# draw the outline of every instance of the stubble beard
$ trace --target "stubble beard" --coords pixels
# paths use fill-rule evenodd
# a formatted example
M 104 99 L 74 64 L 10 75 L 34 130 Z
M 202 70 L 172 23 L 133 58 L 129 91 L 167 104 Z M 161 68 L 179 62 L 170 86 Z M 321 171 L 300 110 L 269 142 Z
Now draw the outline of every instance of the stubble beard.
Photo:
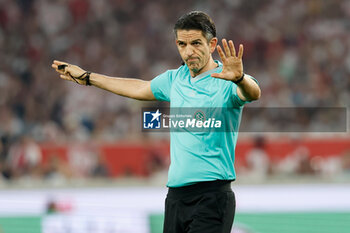
M 197 74 L 201 71 L 203 67 L 200 67 L 200 60 L 197 62 L 191 62 L 187 63 L 187 65 L 191 71 L 195 74 Z
M 196 68 L 192 68 L 191 70 L 194 74 L 198 74 L 201 70 L 202 69 Z
M 207 60 L 205 64 L 200 63 L 204 60 L 198 59 L 198 61 L 196 62 L 188 62 L 187 65 L 192 72 L 192 73 L 196 75 L 195 76 L 199 74 L 200 74 L 200 73 L 204 67 L 208 64 L 209 60 L 209 59 Z

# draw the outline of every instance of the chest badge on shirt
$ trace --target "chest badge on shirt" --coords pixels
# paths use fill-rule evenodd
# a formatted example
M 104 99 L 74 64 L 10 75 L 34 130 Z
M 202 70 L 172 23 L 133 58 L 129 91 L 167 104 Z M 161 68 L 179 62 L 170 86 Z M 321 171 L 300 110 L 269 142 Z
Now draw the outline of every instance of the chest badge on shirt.
M 195 112 L 194 115 L 194 119 L 198 120 L 196 121 L 200 121 L 204 122 L 205 120 L 205 115 L 203 111 L 199 110 Z

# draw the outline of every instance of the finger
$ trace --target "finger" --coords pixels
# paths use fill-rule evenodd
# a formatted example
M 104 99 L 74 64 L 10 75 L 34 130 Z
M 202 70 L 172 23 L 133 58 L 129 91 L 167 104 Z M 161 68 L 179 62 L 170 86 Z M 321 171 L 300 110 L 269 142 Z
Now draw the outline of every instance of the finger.
M 62 64 L 64 65 L 58 65 L 58 70 L 62 70 L 64 71 L 67 69 L 65 68 L 70 66 L 68 65 Z
M 228 46 L 226 39 L 223 39 L 222 41 L 223 47 L 227 57 L 231 56 L 231 52 Z
M 217 78 L 222 78 L 222 74 L 220 73 L 214 73 L 210 75 L 212 76 L 210 77 Z
M 69 65 L 68 63 L 56 60 L 54 60 L 53 64 L 55 64 L 57 66 L 56 71 L 62 74 L 65 74 L 67 71 L 66 67 L 70 66 Z
M 54 64 L 52 64 L 52 68 L 54 68 L 56 72 L 60 73 L 61 74 L 65 74 L 66 71 L 61 69 L 58 69 L 58 66 Z
M 74 80 L 70 77 L 66 75 L 62 74 L 61 73 L 60 78 L 61 78 L 65 80 L 73 81 Z
M 243 55 L 243 46 L 241 43 L 239 47 L 238 58 L 241 59 L 242 59 Z
M 236 52 L 233 41 L 231 40 L 229 41 L 229 45 L 231 52 L 232 56 L 236 57 Z
M 61 65 L 52 64 L 52 66 L 51 64 L 52 68 L 57 69 L 55 70 L 60 70 L 59 67 Z
M 59 74 L 63 74 L 66 73 L 62 70 L 58 69 L 58 66 L 56 64 L 52 64 L 52 68 L 54 68 L 56 72 L 61 73 Z
M 68 63 L 66 62 L 55 60 L 54 59 L 53 64 L 60 65 L 68 65 Z
M 218 53 L 222 61 L 226 59 L 226 57 L 221 47 L 220 46 L 219 44 L 217 47 L 217 49 Z

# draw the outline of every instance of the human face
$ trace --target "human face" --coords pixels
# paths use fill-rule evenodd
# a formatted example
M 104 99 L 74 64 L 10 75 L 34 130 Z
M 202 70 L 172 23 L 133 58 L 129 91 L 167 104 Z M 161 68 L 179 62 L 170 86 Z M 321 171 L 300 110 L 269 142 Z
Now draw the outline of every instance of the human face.
M 189 68 L 192 76 L 195 76 L 208 70 L 212 68 L 213 58 L 212 60 L 211 54 L 214 52 L 217 41 L 217 39 L 213 38 L 208 42 L 206 38 L 203 36 L 202 31 L 198 30 L 177 30 L 177 37 L 176 42 L 179 53 L 183 60 Z

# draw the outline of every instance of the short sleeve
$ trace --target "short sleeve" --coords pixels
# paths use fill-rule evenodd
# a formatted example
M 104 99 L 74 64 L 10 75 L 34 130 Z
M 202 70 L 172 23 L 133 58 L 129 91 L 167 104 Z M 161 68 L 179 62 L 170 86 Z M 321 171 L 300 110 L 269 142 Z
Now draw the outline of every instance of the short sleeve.
M 152 80 L 151 81 L 151 89 L 153 94 L 157 100 L 166 101 L 170 102 L 170 92 L 172 84 L 173 78 L 173 74 L 172 70 L 169 70 L 159 75 Z
M 232 85 L 232 91 L 233 101 L 235 106 L 242 106 L 247 103 L 252 102 L 250 101 L 244 101 L 240 99 L 237 93 L 237 88 L 238 86 L 236 84 L 232 83 L 233 87 Z M 247 76 L 257 83 L 259 85 L 258 81 L 253 77 L 247 74 L 244 74 Z

